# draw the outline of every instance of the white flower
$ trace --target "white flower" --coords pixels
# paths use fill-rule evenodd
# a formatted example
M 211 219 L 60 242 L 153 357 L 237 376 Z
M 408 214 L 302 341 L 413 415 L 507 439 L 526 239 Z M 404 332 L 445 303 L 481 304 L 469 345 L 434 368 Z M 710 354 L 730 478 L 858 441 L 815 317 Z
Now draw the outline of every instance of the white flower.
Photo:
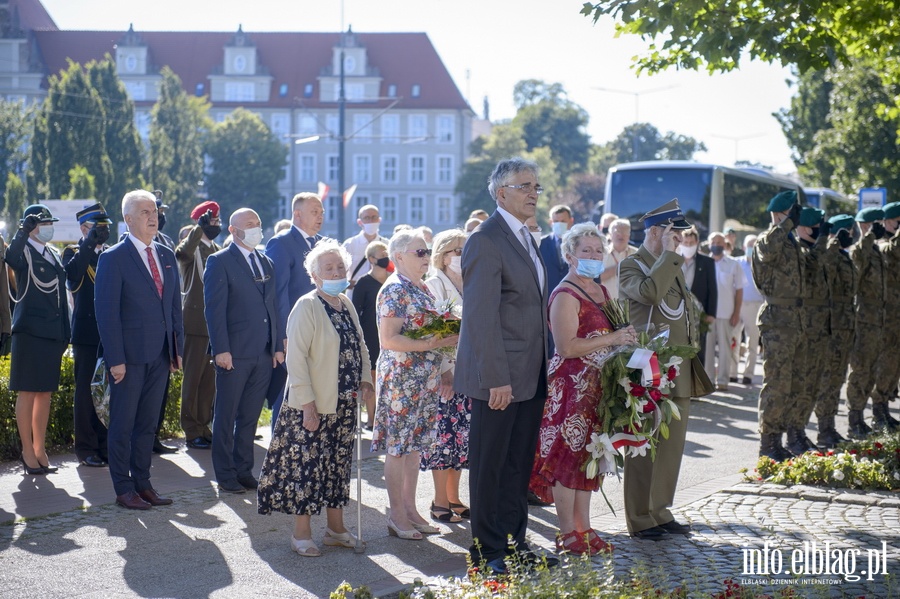
M 590 453 L 593 458 L 600 459 L 606 454 L 612 455 L 616 452 L 607 433 L 599 434 L 595 432 L 591 434 L 591 442 L 584 448 Z
M 672 413 L 672 417 L 676 420 L 681 420 L 680 410 L 675 402 L 667 399 L 666 400 L 671 409 Z
M 637 446 L 632 446 L 629 448 L 631 457 L 643 457 L 647 455 L 647 451 L 649 447 L 649 442 L 645 441 Z
M 627 407 L 634 407 L 640 414 L 644 407 L 648 402 L 647 400 L 629 395 L 627 399 Z
M 598 473 L 599 467 L 598 460 L 592 459 L 587 463 L 585 474 L 587 479 L 592 479 L 596 477 Z
M 391 410 L 395 412 L 399 412 L 402 410 L 403 406 L 402 402 L 398 400 L 395 400 L 391 402 L 390 407 L 391 405 Z
M 665 366 L 667 367 L 676 366 L 680 365 L 683 361 L 683 358 L 678 356 L 672 356 L 666 364 Z
M 900 471 L 895 471 L 893 474 L 894 479 L 896 480 L 900 480 Z
M 833 473 L 833 476 L 835 480 L 842 480 L 846 477 L 845 476 L 843 472 L 839 470 L 835 470 Z
M 628 377 L 624 377 L 618 381 L 618 384 L 628 392 L 630 392 L 631 385 L 630 380 Z

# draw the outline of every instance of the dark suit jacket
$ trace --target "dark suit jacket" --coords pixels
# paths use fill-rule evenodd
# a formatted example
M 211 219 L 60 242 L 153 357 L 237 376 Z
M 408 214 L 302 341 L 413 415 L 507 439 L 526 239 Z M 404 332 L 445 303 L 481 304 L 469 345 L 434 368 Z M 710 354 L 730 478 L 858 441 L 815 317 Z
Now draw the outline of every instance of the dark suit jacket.
M 99 254 L 93 249 L 85 247 L 84 237 L 77 245 L 71 245 L 66 247 L 63 253 L 63 264 L 65 269 L 68 289 L 72 292 L 74 299 L 74 306 L 72 318 L 72 345 L 99 345 L 100 340 L 95 313 L 94 296 L 95 279 L 96 271 L 99 260 Z M 109 246 L 103 245 L 101 250 L 106 250 Z
M 109 367 L 125 364 L 146 364 L 156 361 L 167 342 L 170 360 L 183 355 L 183 328 L 180 285 L 176 261 L 171 250 L 154 242 L 160 263 L 158 267 L 163 281 L 163 298 L 159 297 L 154 281 L 132 241 L 127 238 L 102 253 L 99 259 L 95 284 L 95 308 L 104 357 Z
M 273 237 L 267 242 L 265 254 L 274 263 L 277 298 L 276 302 L 279 318 L 279 325 L 283 330 L 289 314 L 298 298 L 315 288 L 303 264 L 306 256 L 310 250 L 309 245 L 296 227 L 293 226 Z M 315 235 L 316 242 L 321 240 L 323 236 Z
M 256 253 L 265 282 L 260 285 L 256 282 L 250 266 L 234 242 L 229 248 L 217 252 L 208 258 L 204 276 L 205 315 L 213 355 L 229 352 L 235 358 L 255 358 L 266 352 L 270 354 L 283 349 L 282 341 L 285 337 L 284 324 L 279 320 L 276 305 L 276 282 L 272 261 L 266 256 Z
M 542 237 L 540 244 L 540 252 L 546 268 L 549 290 L 554 290 L 561 280 L 568 274 L 569 266 L 562 257 L 561 250 L 561 240 L 552 233 Z
M 209 256 L 223 248 L 213 242 L 210 247 L 202 242 L 203 232 L 201 227 L 195 226 L 187 236 L 178 245 L 175 250 L 175 255 L 178 262 L 182 285 L 182 303 L 185 334 L 201 336 L 208 336 L 207 327 L 204 310 L 203 272 Z M 198 269 L 196 261 L 197 251 L 199 247 L 201 262 Z
M 690 290 L 697 298 L 703 307 L 704 312 L 710 316 L 716 316 L 718 291 L 717 287 L 716 270 L 715 262 L 713 258 L 699 253 L 695 255 L 695 271 L 693 285 Z
M 542 290 L 534 264 L 516 233 L 512 231 L 499 213 L 495 213 L 473 231 L 463 248 L 462 264 L 465 304 L 465 316 L 462 321 L 454 384 L 456 391 L 476 399 L 489 400 L 491 388 L 512 385 L 513 402 L 527 401 L 537 394 L 541 372 L 546 370 L 547 342 L 548 338 L 547 311 L 548 289 L 546 279 Z
M 25 333 L 40 338 L 69 342 L 71 335 L 68 307 L 65 286 L 65 273 L 59 255 L 52 246 L 47 246 L 52 254 L 52 259 L 47 259 L 28 242 L 28 235 L 20 228 L 7 248 L 5 260 L 15 273 L 18 296 L 18 303 L 12 313 L 11 332 Z M 51 284 L 56 280 L 58 285 L 56 293 L 46 294 L 37 288 L 34 282 L 30 280 L 28 260 L 31 260 L 31 272 L 40 282 Z

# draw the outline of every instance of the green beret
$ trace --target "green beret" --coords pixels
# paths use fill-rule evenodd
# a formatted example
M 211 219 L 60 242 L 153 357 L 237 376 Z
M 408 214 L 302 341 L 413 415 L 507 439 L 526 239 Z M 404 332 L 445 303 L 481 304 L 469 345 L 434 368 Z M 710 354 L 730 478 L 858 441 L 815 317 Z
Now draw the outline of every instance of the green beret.
M 802 208 L 798 225 L 809 227 L 815 227 L 819 225 L 824 215 L 824 211 L 816 208 L 807 206 Z
M 854 220 L 853 216 L 845 214 L 839 214 L 830 218 L 828 221 L 832 226 L 831 232 L 836 234 L 839 230 L 843 229 L 852 230 L 854 224 Z
M 866 223 L 871 223 L 885 218 L 884 212 L 881 208 L 875 207 L 870 207 L 862 209 L 858 212 L 855 218 L 856 221 Z
M 883 207 L 884 215 L 884 219 L 891 219 L 900 218 L 900 202 L 894 202 L 888 204 Z
M 794 191 L 785 191 L 778 194 L 771 199 L 768 206 L 768 212 L 786 212 L 797 202 L 797 193 Z

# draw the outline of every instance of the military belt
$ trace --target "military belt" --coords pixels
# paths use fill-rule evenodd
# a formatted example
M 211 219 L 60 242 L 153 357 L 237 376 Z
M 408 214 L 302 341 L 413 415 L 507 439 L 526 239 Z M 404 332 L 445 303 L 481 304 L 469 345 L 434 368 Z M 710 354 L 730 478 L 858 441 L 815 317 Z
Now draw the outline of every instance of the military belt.
M 802 302 L 803 306 L 829 306 L 830 304 L 828 300 L 814 299 L 803 299 Z
M 803 307 L 804 302 L 803 298 L 795 297 L 797 298 L 789 298 L 775 297 L 765 296 L 766 301 L 769 305 L 778 306 Z

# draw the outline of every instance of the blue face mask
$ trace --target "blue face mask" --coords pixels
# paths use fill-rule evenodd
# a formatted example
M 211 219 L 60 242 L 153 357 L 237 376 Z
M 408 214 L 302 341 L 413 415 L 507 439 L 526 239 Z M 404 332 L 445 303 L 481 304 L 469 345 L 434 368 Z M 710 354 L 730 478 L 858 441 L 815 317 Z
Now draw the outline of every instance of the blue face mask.
M 347 289 L 349 286 L 349 282 L 345 279 L 331 279 L 322 281 L 321 290 L 325 293 L 332 296 L 337 296 Z
M 552 222 L 551 225 L 553 234 L 557 237 L 560 238 L 568 231 L 568 227 L 567 223 L 563 222 Z
M 578 264 L 575 272 L 580 276 L 593 279 L 598 277 L 605 271 L 605 266 L 603 262 L 599 260 L 587 259 L 578 259 Z

